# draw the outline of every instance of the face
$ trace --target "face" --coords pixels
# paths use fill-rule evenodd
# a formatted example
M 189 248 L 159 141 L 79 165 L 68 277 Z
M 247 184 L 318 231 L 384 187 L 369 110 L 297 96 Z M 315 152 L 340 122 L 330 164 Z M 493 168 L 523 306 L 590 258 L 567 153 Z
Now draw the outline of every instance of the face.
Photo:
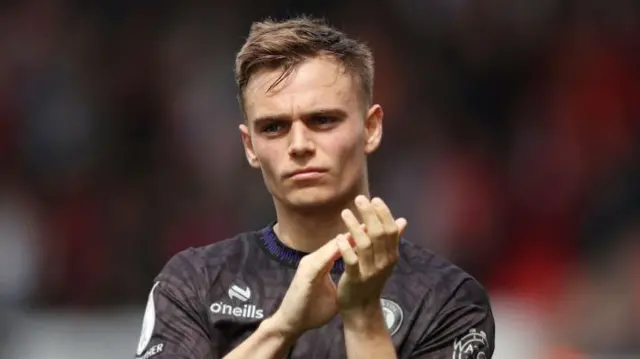
M 298 66 L 294 72 L 274 89 L 267 91 L 280 74 L 279 70 L 262 70 L 252 76 L 245 91 L 245 111 L 248 123 L 240 126 L 244 148 L 250 165 L 261 170 L 266 186 L 277 203 L 302 210 L 322 208 L 331 204 L 341 205 L 366 188 L 366 156 L 378 148 L 382 134 L 382 109 L 377 104 L 365 109 L 361 100 L 359 84 L 331 58 L 318 57 L 307 60 Z

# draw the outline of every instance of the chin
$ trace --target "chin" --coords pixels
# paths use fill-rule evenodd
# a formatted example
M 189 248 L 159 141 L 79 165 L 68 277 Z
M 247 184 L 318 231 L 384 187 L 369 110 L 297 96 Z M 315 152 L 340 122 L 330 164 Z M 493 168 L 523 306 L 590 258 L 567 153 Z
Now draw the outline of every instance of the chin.
M 342 198 L 344 197 L 335 192 L 328 189 L 318 188 L 305 188 L 301 189 L 298 189 L 291 192 L 286 195 L 283 202 L 289 207 L 305 211 L 325 209 L 342 202 Z

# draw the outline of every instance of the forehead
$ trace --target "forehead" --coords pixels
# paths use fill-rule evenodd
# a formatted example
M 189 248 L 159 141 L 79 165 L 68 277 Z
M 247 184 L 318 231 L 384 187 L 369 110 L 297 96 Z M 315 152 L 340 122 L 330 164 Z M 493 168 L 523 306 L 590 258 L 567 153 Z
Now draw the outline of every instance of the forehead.
M 298 114 L 321 109 L 332 108 L 341 109 L 346 112 L 357 111 L 359 103 L 353 78 L 341 65 L 332 59 L 319 57 L 307 60 L 300 64 L 290 75 L 274 88 L 269 91 L 269 88 L 281 74 L 282 69 L 262 69 L 255 73 L 251 78 L 246 88 L 245 95 L 245 110 L 249 120 L 259 117 L 287 115 L 295 118 Z

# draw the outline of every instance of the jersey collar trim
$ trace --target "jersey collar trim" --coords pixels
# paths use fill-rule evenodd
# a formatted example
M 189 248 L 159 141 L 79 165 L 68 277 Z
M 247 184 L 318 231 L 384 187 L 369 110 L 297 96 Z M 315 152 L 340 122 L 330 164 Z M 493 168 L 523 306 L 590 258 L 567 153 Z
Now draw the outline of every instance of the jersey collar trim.
M 263 229 L 261 234 L 259 243 L 264 250 L 273 258 L 277 261 L 289 267 L 297 268 L 300 261 L 307 253 L 293 249 L 285 245 L 278 237 L 273 228 L 275 224 L 275 221 Z M 334 262 L 331 272 L 334 273 L 342 273 L 344 270 L 344 263 L 341 258 Z

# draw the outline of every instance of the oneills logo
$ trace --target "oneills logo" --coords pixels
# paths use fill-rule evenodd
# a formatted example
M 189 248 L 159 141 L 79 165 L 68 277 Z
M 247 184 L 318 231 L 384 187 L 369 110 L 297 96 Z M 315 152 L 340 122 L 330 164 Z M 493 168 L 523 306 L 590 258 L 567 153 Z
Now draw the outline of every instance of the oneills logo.
M 235 317 L 242 318 L 262 319 L 264 316 L 263 310 L 258 308 L 254 305 L 250 304 L 246 304 L 241 307 L 239 306 L 234 306 L 220 302 L 216 302 L 211 305 L 210 309 L 212 313 L 219 314 L 227 315 Z
M 264 313 L 262 309 L 258 309 L 254 304 L 246 304 L 239 306 L 234 306 L 220 301 L 211 304 L 209 309 L 212 313 L 226 315 L 241 318 L 260 319 L 264 318 Z M 228 295 L 231 300 L 235 298 L 243 302 L 248 301 L 251 297 L 251 292 L 250 287 L 242 288 L 234 284 L 228 290 Z
M 228 294 L 230 299 L 236 298 L 244 302 L 246 302 L 251 296 L 251 292 L 249 287 L 247 287 L 243 289 L 236 285 L 232 285 L 228 290 Z

